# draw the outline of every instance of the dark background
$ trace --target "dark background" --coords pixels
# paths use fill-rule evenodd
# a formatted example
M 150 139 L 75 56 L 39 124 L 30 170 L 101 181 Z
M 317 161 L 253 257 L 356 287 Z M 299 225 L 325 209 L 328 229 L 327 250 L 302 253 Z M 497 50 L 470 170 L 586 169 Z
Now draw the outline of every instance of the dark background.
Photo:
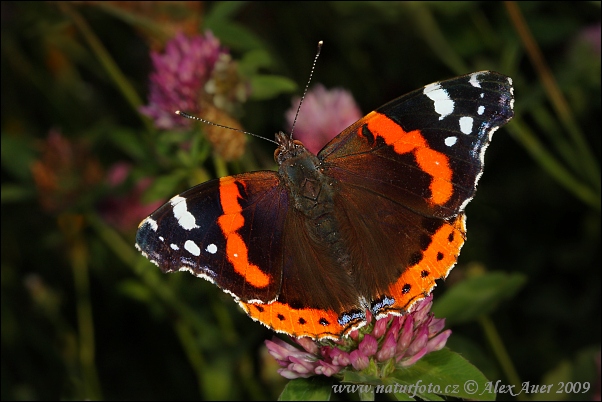
M 136 7 L 129 3 L 2 3 L 2 399 L 260 399 L 277 397 L 285 384 L 262 344 L 272 333 L 246 317 L 229 297 L 210 284 L 185 274 L 163 275 L 134 250 L 135 227 L 116 229 L 103 220 L 99 205 L 116 193 L 125 194 L 135 186 L 135 177 L 113 190 L 102 181 L 87 180 L 83 167 L 93 159 L 101 175 L 118 160 L 134 164 L 139 178 L 167 173 L 153 165 L 149 141 L 137 160 L 114 140 L 122 130 L 144 139 L 158 134 L 138 116 L 103 65 L 77 21 L 82 19 L 145 103 L 152 66 L 149 55 L 178 30 L 202 33 L 208 25 L 237 60 L 250 50 L 260 48 L 272 57 L 262 72 L 289 78 L 299 86 L 295 91 L 245 102 L 240 120 L 246 130 L 272 138 L 273 133 L 285 128 L 284 112 L 305 84 L 319 39 L 325 42 L 312 82 L 350 90 L 364 113 L 427 83 L 488 68 L 511 76 L 515 81 L 516 117 L 494 136 L 476 198 L 467 206 L 468 240 L 448 281 L 437 288 L 435 298 L 470 275 L 498 271 L 526 276 L 526 284 L 488 315 L 521 381 L 542 384 L 564 381 L 595 381 L 600 386 L 600 3 L 588 2 L 465 3 L 267 2 L 233 3 L 229 12 L 218 18 L 221 3 L 171 3 Z M 72 191 L 57 197 L 58 206 L 50 209 L 42 200 L 54 197 L 44 193 L 31 169 L 42 157 L 50 130 L 59 130 L 73 145 L 77 160 L 68 175 Z M 476 364 L 490 380 L 510 381 L 481 320 L 454 324 L 448 346 Z M 243 161 L 225 165 L 230 173 L 259 168 L 273 168 L 271 144 L 251 138 Z M 564 113 L 546 85 L 544 65 L 566 101 L 568 112 Z M 527 47 L 516 26 L 529 28 L 536 48 Z M 173 185 L 172 195 L 199 181 L 192 178 Z M 532 62 L 537 48 L 542 53 L 542 65 Z M 511 7 L 517 7 L 527 25 L 522 25 Z M 206 171 L 210 178 L 216 171 L 208 160 Z

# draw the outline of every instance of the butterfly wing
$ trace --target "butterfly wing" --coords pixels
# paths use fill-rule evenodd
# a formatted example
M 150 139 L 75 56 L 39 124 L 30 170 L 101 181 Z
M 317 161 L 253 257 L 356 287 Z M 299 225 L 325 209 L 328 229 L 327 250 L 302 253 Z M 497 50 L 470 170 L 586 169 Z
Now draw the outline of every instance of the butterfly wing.
M 342 312 L 350 311 L 357 304 L 356 291 L 353 283 L 344 273 L 339 265 L 332 258 L 332 251 L 328 245 L 311 239 L 311 230 L 306 226 L 316 224 L 292 207 L 285 220 L 281 251 L 273 255 L 282 267 L 282 286 L 277 300 L 269 304 L 255 303 L 240 303 L 249 316 L 263 323 L 275 331 L 283 332 L 296 337 L 307 336 L 314 338 L 338 338 L 347 327 L 339 321 Z
M 275 256 L 281 253 L 285 218 L 288 210 L 288 192 L 281 186 L 276 172 L 262 171 L 226 177 L 198 185 L 173 198 L 143 221 L 138 228 L 136 246 L 147 258 L 160 267 L 163 272 L 186 271 L 210 281 L 242 302 L 256 301 L 266 303 L 276 299 L 281 290 L 282 270 Z
M 483 166 L 483 155 L 495 130 L 510 120 L 513 115 L 513 93 L 511 79 L 495 72 L 483 71 L 428 85 L 394 100 L 372 112 L 345 130 L 329 143 L 318 155 L 328 172 L 342 182 L 352 184 L 399 202 L 409 209 L 426 216 L 449 217 L 459 214 L 473 197 Z
M 334 204 L 342 235 L 350 244 L 359 245 L 350 249 L 358 290 L 369 298 L 372 310 L 379 315 L 391 311 L 405 312 L 416 301 L 428 294 L 435 285 L 435 279 L 446 277 L 455 263 L 465 238 L 464 209 L 473 196 L 483 168 L 483 157 L 493 132 L 513 116 L 513 92 L 510 79 L 495 72 L 479 72 L 432 84 L 392 101 L 366 116 L 342 132 L 318 154 L 324 173 L 337 180 L 339 188 Z
M 142 222 L 137 233 L 136 246 L 147 258 L 160 267 L 163 272 L 188 271 L 194 275 L 208 280 L 233 296 L 250 317 L 277 331 L 297 336 L 326 337 L 336 338 L 345 329 L 338 321 L 339 312 L 354 304 L 352 283 L 340 277 L 338 268 L 329 257 L 330 250 L 315 243 L 308 237 L 307 220 L 298 210 L 289 207 L 289 192 L 275 172 L 254 172 L 214 180 L 194 187 L 171 199 Z

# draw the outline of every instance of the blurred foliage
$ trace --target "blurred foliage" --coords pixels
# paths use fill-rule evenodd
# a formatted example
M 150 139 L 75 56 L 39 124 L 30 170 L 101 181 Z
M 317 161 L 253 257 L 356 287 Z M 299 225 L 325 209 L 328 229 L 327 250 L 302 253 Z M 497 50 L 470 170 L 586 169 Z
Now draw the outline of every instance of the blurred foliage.
M 276 373 L 277 366 L 262 346 L 270 331 L 246 317 L 228 295 L 188 274 L 163 275 L 133 248 L 136 225 L 126 225 L 135 215 L 117 215 L 117 221 L 108 218 L 143 201 L 165 200 L 181 190 L 213 177 L 274 166 L 271 143 L 252 138 L 241 160 L 227 163 L 212 152 L 200 126 L 190 132 L 160 132 L 137 110 L 147 99 L 151 50 L 157 50 L 179 31 L 191 34 L 211 30 L 230 50 L 240 72 L 251 83 L 251 97 L 244 105 L 240 120 L 244 129 L 270 138 L 284 126 L 284 113 L 308 76 L 319 39 L 325 42 L 313 81 L 350 90 L 365 113 L 406 92 L 440 79 L 489 68 L 511 76 L 515 82 L 516 117 L 495 135 L 477 197 L 467 208 L 469 239 L 451 276 L 435 290 L 436 310 L 447 315 L 453 332 L 447 346 L 475 364 L 489 380 L 505 384 L 555 384 L 561 381 L 590 381 L 588 394 L 547 395 L 559 399 L 600 398 L 600 2 L 522 2 L 391 3 L 391 2 L 2 2 L 2 399 L 265 399 L 278 397 L 288 382 Z M 115 166 L 127 167 L 121 180 L 109 180 Z M 546 395 L 522 394 L 517 399 L 542 399 Z M 152 185 L 136 187 L 149 176 Z M 288 397 L 300 396 L 287 387 Z M 500 393 L 498 399 L 515 399 Z

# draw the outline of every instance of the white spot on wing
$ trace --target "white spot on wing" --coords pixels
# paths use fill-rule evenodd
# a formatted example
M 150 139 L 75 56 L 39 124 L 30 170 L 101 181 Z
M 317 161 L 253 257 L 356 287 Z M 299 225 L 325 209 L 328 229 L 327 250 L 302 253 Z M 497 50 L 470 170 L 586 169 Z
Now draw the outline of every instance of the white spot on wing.
M 143 225 L 148 224 L 151 228 L 152 230 L 156 232 L 158 228 L 158 226 L 157 222 L 153 219 L 149 217 L 148 217 L 141 223 L 140 227 L 145 226 Z
M 457 142 L 457 137 L 453 136 L 449 137 L 447 137 L 444 141 L 446 145 L 451 147 L 452 146 Z
M 445 117 L 452 113 L 454 109 L 454 101 L 450 99 L 449 95 L 447 91 L 441 87 L 439 83 L 434 83 L 428 85 L 424 87 L 423 93 L 434 102 L 434 107 L 436 112 L 440 115 L 439 120 L 441 120 Z
M 172 248 L 172 249 L 177 251 L 178 249 L 179 251 L 179 247 L 175 244 L 170 244 L 170 248 Z
M 206 251 L 212 254 L 214 254 L 216 253 L 218 249 L 216 245 L 214 244 L 209 244 L 206 249 Z
M 478 75 L 482 74 L 482 72 L 477 72 L 472 74 L 471 73 L 469 83 L 474 87 L 481 88 L 480 82 L 478 79 Z
M 187 240 L 184 245 L 184 248 L 189 252 L 195 256 L 199 256 L 200 254 L 200 249 L 193 241 L 189 240 Z
M 477 112 L 479 115 L 483 115 L 484 111 L 485 111 L 485 107 L 481 105 L 480 107 L 479 105 Z
M 460 129 L 462 133 L 467 134 L 467 135 L 472 133 L 473 124 L 473 120 L 474 121 L 472 117 L 464 116 L 459 119 Z
M 164 237 L 163 236 L 159 236 L 159 240 L 163 242 L 164 241 Z
M 187 206 L 186 199 L 178 195 L 172 198 L 170 202 L 173 208 L 173 212 L 175 217 L 178 221 L 179 225 L 186 230 L 190 230 L 198 227 L 195 220 L 194 216 L 187 210 Z

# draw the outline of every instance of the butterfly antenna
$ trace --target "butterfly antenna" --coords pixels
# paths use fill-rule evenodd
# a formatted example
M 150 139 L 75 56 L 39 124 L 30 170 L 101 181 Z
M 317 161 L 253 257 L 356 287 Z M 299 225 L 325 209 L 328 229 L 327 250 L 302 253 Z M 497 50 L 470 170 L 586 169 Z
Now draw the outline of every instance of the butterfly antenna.
M 230 127 L 212 122 L 199 117 L 194 116 L 184 112 L 178 110 L 175 113 L 183 117 L 190 119 L 195 120 L 211 125 L 222 128 L 233 130 L 259 138 L 269 141 L 278 145 L 276 141 L 270 139 L 253 133 L 241 130 L 236 128 Z
M 300 110 L 302 104 L 308 90 L 308 88 L 312 79 L 317 60 L 320 54 L 322 45 L 323 45 L 323 41 L 319 41 L 318 44 L 318 48 L 311 69 L 308 81 L 305 87 L 303 94 L 299 103 L 295 117 L 291 128 L 290 136 L 292 139 L 294 129 Z

